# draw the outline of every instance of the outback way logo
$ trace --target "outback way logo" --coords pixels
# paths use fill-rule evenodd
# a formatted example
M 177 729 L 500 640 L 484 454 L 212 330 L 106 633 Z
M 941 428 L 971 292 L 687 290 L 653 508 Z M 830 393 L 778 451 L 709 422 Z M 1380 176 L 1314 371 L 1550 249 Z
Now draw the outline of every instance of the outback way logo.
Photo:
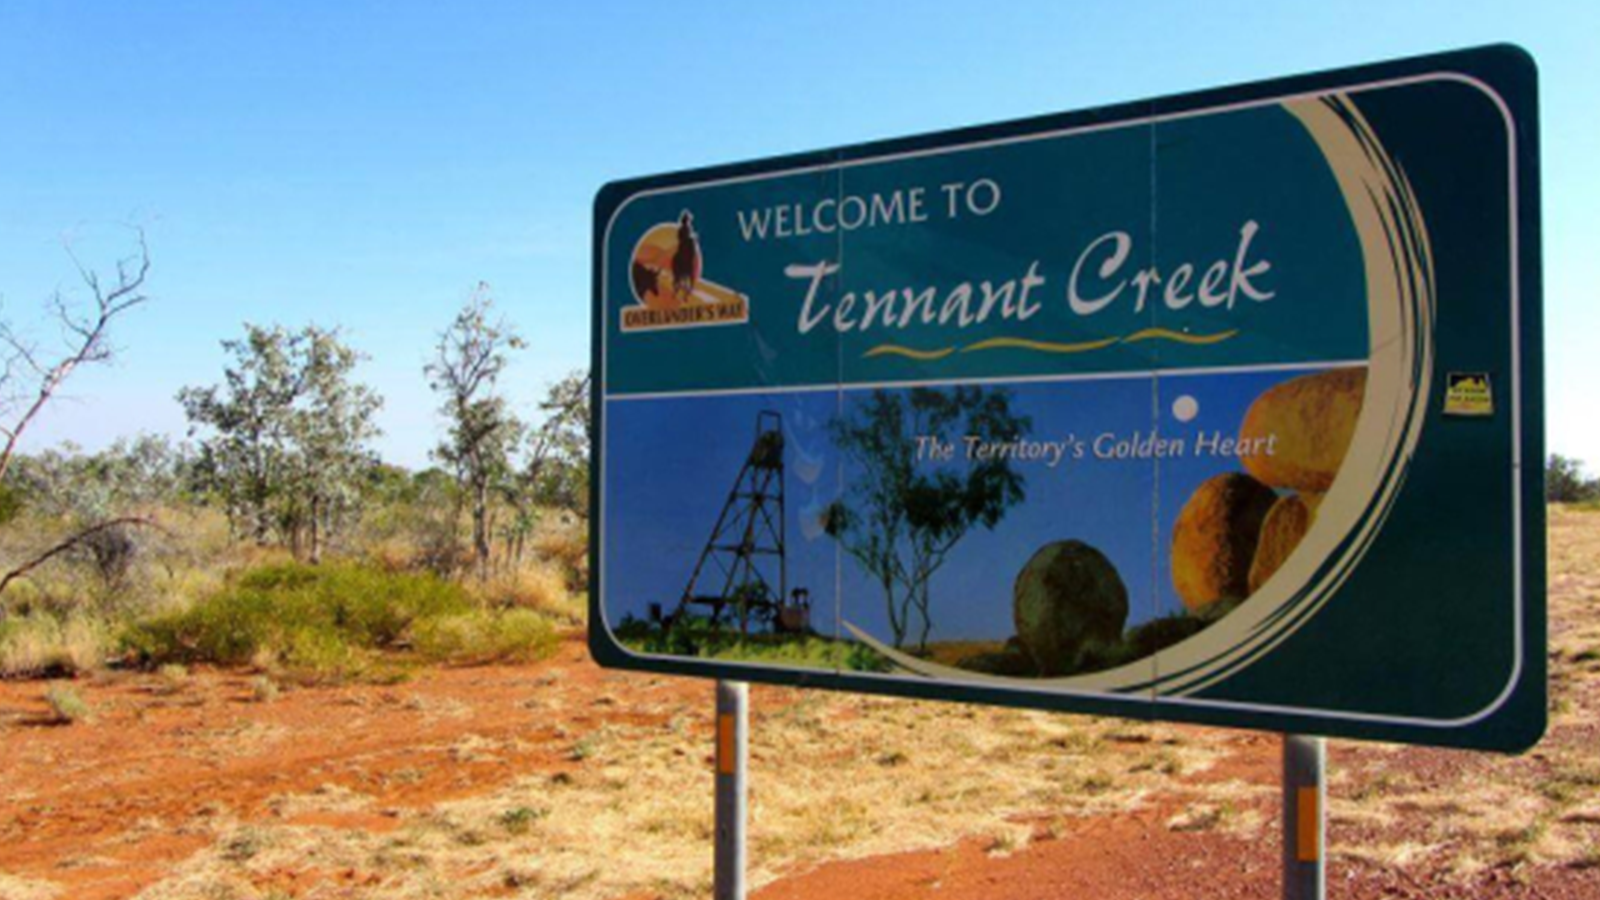
M 624 332 L 746 323 L 749 316 L 748 296 L 703 278 L 704 261 L 691 212 L 683 211 L 677 223 L 660 223 L 648 229 L 636 244 L 631 258 L 630 275 L 632 293 L 638 304 L 621 310 L 621 327 Z
M 1493 415 L 1493 399 L 1489 376 L 1487 372 L 1452 372 L 1447 374 L 1444 410 L 1445 415 L 1477 417 Z

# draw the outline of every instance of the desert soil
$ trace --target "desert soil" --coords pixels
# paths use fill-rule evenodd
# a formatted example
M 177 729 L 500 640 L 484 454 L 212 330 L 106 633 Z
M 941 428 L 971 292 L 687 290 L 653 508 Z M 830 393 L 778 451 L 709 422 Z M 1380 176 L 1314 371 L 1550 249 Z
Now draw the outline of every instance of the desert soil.
M 299 688 L 262 701 L 248 672 L 198 671 L 183 679 L 117 671 L 74 681 L 94 717 L 71 725 L 51 724 L 42 682 L 0 683 L 0 899 L 13 900 L 486 897 L 667 898 L 709 896 L 711 685 L 598 670 L 572 635 L 553 659 L 535 665 L 428 671 L 402 684 Z M 1277 739 L 1258 734 L 754 688 L 752 874 L 760 900 L 1091 897 L 1097 900 L 1277 896 Z M 1517 758 L 1345 742 L 1330 743 L 1330 896 L 1600 898 L 1600 514 L 1556 513 L 1551 528 L 1552 728 L 1534 751 Z

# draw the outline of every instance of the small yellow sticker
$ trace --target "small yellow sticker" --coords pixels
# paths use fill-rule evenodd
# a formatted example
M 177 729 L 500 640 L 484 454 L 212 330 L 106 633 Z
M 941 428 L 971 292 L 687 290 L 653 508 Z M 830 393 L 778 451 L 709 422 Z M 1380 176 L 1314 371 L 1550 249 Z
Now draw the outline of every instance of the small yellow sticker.
M 1493 397 L 1488 373 L 1481 372 L 1447 373 L 1447 388 L 1444 409 L 1445 415 L 1481 417 L 1493 415 Z

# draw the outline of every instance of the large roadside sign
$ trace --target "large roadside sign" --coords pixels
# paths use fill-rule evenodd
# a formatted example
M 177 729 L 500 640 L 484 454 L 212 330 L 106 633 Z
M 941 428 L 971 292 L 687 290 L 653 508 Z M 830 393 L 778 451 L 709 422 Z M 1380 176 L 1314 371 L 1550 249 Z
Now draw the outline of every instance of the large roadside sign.
M 597 196 L 594 229 L 594 411 L 591 650 L 602 665 L 677 674 L 1404 742 L 1515 750 L 1535 743 L 1545 724 L 1545 562 L 1536 74 L 1520 49 L 1490 47 L 1067 114 L 607 184 Z

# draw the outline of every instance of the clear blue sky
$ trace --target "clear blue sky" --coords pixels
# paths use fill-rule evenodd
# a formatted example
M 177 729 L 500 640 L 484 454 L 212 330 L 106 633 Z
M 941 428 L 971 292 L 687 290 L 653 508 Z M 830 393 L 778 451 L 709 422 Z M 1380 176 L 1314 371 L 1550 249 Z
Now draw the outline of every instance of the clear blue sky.
M 247 320 L 340 325 L 371 358 L 362 375 L 386 396 L 384 455 L 412 465 L 424 462 L 437 425 L 421 369 L 434 335 L 476 281 L 487 280 L 531 344 L 510 373 L 513 400 L 528 413 L 548 381 L 587 362 L 589 201 L 601 182 L 622 177 L 1088 106 L 1495 41 L 1516 41 L 1536 55 L 1542 72 L 1550 448 L 1600 465 L 1600 127 L 1600 3 L 941 3 L 661 4 L 407 3 L 84 3 L 0 1 L 0 299 L 13 322 L 35 321 L 50 292 L 73 283 L 64 235 L 90 263 L 108 260 L 127 245 L 121 222 L 146 226 L 154 255 L 153 303 L 119 328 L 117 367 L 85 373 L 37 430 L 32 447 L 69 438 L 91 448 L 136 430 L 182 432 L 184 419 L 171 397 L 181 385 L 216 381 L 222 359 L 217 343 Z

